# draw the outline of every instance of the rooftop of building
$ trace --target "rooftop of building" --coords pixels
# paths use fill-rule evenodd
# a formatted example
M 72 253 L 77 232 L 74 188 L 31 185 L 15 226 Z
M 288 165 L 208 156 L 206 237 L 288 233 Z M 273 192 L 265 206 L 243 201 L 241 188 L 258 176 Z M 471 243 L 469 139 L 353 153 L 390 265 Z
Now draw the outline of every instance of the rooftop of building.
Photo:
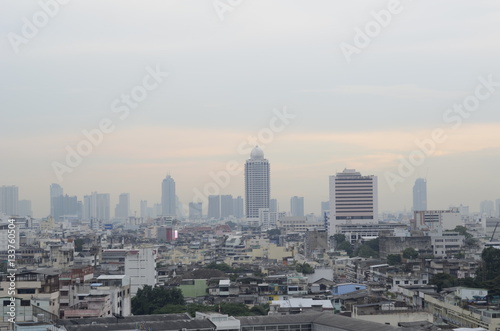
M 329 312 L 324 312 L 322 313 L 303 313 L 295 315 L 279 315 L 261 316 L 241 317 L 237 318 L 241 321 L 241 327 L 250 326 L 281 325 L 279 324 L 316 324 L 334 328 L 338 331 L 371 331 L 375 330 L 380 331 L 399 330 L 396 327 L 377 323 L 369 321 L 365 321 L 343 316 Z

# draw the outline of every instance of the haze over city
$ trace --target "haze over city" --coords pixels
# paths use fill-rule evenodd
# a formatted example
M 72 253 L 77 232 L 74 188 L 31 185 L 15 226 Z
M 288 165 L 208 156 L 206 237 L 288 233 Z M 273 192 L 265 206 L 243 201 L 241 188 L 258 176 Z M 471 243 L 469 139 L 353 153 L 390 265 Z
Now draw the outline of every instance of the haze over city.
M 271 197 L 277 199 L 283 210 L 288 210 L 291 196 L 304 196 L 305 213 L 320 212 L 320 202 L 329 200 L 329 177 L 347 168 L 378 177 L 379 211 L 412 209 L 412 188 L 417 177 L 427 178 L 428 209 L 443 209 L 462 203 L 477 211 L 480 201 L 500 198 L 498 168 L 500 145 L 500 78 L 498 33 L 500 26 L 500 4 L 496 1 L 401 1 L 398 12 L 362 47 L 357 47 L 357 31 L 375 19 L 372 13 L 387 9 L 387 1 L 336 2 L 330 1 L 245 1 L 225 12 L 215 8 L 212 1 L 73 1 L 66 4 L 30 37 L 23 35 L 25 20 L 41 10 L 38 3 L 9 0 L 0 4 L 1 33 L 0 48 L 2 129 L 0 185 L 18 185 L 20 199 L 31 199 L 34 217 L 49 215 L 49 185 L 58 182 L 67 194 L 82 197 L 94 191 L 111 194 L 111 206 L 116 205 L 119 193 L 130 192 L 132 211 L 139 211 L 139 200 L 160 203 L 162 181 L 168 173 L 175 179 L 177 196 L 186 205 L 221 172 L 237 165 L 241 168 L 217 194 L 244 195 L 244 177 L 242 169 L 254 145 L 260 145 L 270 163 Z M 67 166 L 68 148 L 74 151 L 83 140 L 92 142 L 91 151 L 58 177 L 55 163 Z M 147 94 L 138 103 L 123 98 L 140 85 Z M 400 165 L 417 154 L 425 156 L 401 174 Z M 94 135 L 95 143 L 83 133 L 100 129 L 102 136 Z M 358 51 L 346 55 L 346 44 Z M 13 33 L 25 39 L 16 43 Z

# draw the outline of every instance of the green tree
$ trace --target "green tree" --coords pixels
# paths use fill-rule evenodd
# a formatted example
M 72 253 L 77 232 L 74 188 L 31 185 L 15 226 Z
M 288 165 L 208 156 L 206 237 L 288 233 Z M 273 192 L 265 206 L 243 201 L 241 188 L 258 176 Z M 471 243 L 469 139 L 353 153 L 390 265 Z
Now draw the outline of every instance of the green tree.
M 346 253 L 350 256 L 354 255 L 353 254 L 353 246 L 347 241 L 345 241 L 338 245 L 337 250 L 341 250 L 346 251 Z
M 356 256 L 362 257 L 365 258 L 369 258 L 378 257 L 378 252 L 377 252 L 370 247 L 369 245 L 363 244 L 356 250 L 355 255 Z
M 387 263 L 390 265 L 398 265 L 402 263 L 401 255 L 397 254 L 389 254 L 387 257 Z
M 185 301 L 182 292 L 179 288 L 153 287 L 146 285 L 143 288 L 139 289 L 136 295 L 131 302 L 132 313 L 135 315 L 146 315 L 151 314 L 158 309 L 162 308 L 167 305 L 184 305 Z
M 480 267 L 478 268 L 477 275 L 477 279 L 482 282 L 486 282 L 490 280 L 495 279 L 500 272 L 500 250 L 492 247 L 488 247 L 483 250 L 481 256 L 482 262 Z
M 418 257 L 419 253 L 414 248 L 410 247 L 403 250 L 402 254 L 403 258 L 408 259 L 414 259 Z
M 459 284 L 458 279 L 447 273 L 439 273 L 431 277 L 429 284 L 432 285 L 436 285 L 437 287 L 438 292 L 439 292 L 444 288 L 456 286 Z
M 458 225 L 451 231 L 457 232 L 461 235 L 465 236 L 466 239 L 468 239 L 473 237 L 472 234 L 470 234 L 464 226 Z
M 338 233 L 333 235 L 335 246 L 336 250 L 337 249 L 339 245 L 346 241 L 346 236 L 344 234 Z
M 297 264 L 296 269 L 296 271 L 301 273 L 305 275 L 306 274 L 313 274 L 315 271 L 313 267 L 309 264 L 305 262 L 302 264 Z

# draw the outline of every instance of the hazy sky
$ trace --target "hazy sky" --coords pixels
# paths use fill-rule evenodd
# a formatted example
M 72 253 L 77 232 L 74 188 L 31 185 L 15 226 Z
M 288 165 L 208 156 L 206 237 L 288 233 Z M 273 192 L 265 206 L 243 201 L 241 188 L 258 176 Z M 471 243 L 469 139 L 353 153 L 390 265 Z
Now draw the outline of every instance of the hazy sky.
M 111 194 L 112 212 L 121 192 L 131 192 L 132 209 L 138 211 L 138 201 L 160 202 L 160 183 L 168 172 L 175 179 L 179 198 L 187 205 L 198 191 L 218 185 L 208 173 L 234 168 L 233 160 L 242 166 L 249 155 L 249 146 L 259 142 L 271 164 L 272 196 L 278 199 L 282 210 L 289 210 L 290 196 L 305 196 L 305 212 L 319 212 L 320 201 L 328 200 L 328 177 L 348 167 L 379 177 L 379 210 L 411 209 L 411 190 L 416 177 L 427 177 L 429 208 L 440 209 L 462 202 L 477 211 L 480 200 L 500 198 L 500 108 L 500 19 L 500 2 L 494 0 L 388 1 L 199 0 L 191 1 L 66 0 L 55 7 L 55 1 L 4 0 L 0 2 L 0 78 L 1 140 L 0 185 L 18 185 L 21 199 L 32 199 L 34 215 L 41 218 L 49 213 L 49 185 L 57 181 L 68 194 L 82 196 L 93 191 Z M 81 162 L 59 181 L 53 169 L 54 161 L 65 166 L 68 147 L 74 150 L 89 143 L 82 131 L 98 130 L 101 121 L 113 127 Z M 431 139 L 435 129 L 445 130 L 431 154 L 420 160 L 416 141 Z M 221 194 L 244 195 L 242 174 L 231 175 L 228 185 L 220 189 Z M 397 167 L 411 156 L 421 164 L 403 175 Z M 284 126 L 273 117 L 284 109 L 295 117 Z M 133 91 L 141 101 L 131 107 L 120 99 Z M 393 191 L 385 178 L 388 173 L 399 176 Z M 464 104 L 473 111 L 451 112 L 454 104 Z M 44 13 L 39 3 L 46 3 L 52 17 Z M 156 70 L 169 74 L 153 77 L 149 73 Z M 359 36 L 366 28 L 371 36 Z M 342 50 L 352 52 L 348 60 Z

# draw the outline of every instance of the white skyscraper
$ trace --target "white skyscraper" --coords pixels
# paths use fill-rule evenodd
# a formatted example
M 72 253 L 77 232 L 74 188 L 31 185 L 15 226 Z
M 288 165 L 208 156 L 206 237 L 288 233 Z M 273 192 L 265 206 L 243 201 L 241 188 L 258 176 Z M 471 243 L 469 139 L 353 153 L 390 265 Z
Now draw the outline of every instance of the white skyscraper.
M 162 216 L 176 216 L 176 189 L 175 182 L 171 176 L 167 174 L 167 177 L 163 180 L 162 185 L 162 197 L 161 201 L 162 209 Z
M 291 216 L 296 217 L 303 217 L 304 215 L 304 198 L 302 197 L 295 196 L 290 199 L 290 212 Z
M 378 188 L 376 176 L 363 176 L 358 172 L 353 169 L 346 169 L 342 172 L 338 173 L 334 176 L 330 176 L 330 223 L 328 230 L 330 236 L 336 233 L 335 226 L 339 224 L 352 223 L 352 224 L 361 223 L 378 223 Z
M 270 197 L 270 166 L 268 160 L 264 158 L 264 152 L 257 146 L 251 151 L 250 158 L 246 161 L 245 168 L 245 200 L 246 206 L 245 210 L 247 218 L 259 218 L 259 209 L 265 208 L 269 209 Z

